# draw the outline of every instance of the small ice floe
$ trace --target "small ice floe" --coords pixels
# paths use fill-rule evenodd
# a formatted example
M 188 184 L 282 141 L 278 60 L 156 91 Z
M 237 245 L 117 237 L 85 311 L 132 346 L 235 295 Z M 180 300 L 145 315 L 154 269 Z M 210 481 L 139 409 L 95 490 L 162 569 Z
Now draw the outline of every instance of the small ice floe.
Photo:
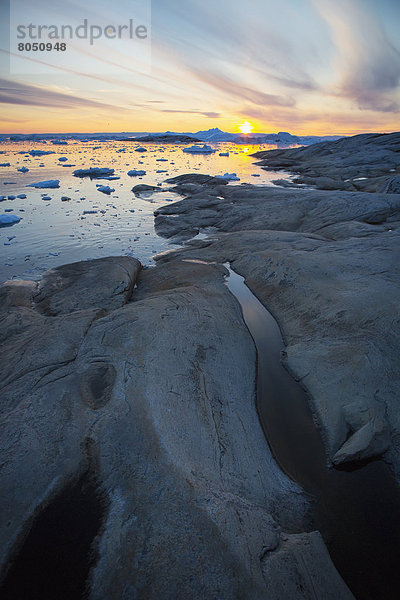
M 32 187 L 41 189 L 44 188 L 59 188 L 59 180 L 49 180 L 45 181 L 28 184 L 27 187 Z
M 114 174 L 114 169 L 108 168 L 100 168 L 92 167 L 88 169 L 79 169 L 74 171 L 73 174 L 76 177 L 90 177 L 91 179 L 96 178 L 101 178 L 111 176 Z
M 41 156 L 46 155 L 53 154 L 56 152 L 52 151 L 34 150 L 32 150 L 28 152 L 29 155 L 33 157 L 37 156 Z
M 156 159 L 156 162 L 168 162 L 168 159 L 163 158 L 160 158 Z
M 66 202 L 71 200 L 71 198 L 66 196 L 62 196 L 61 199 L 62 202 Z
M 9 213 L 14 211 L 14 209 L 10 208 L 6 208 L 5 211 L 5 213 Z
M 223 175 L 216 175 L 215 177 L 219 179 L 223 179 L 229 181 L 240 181 L 240 179 L 241 178 L 237 177 L 236 173 L 226 173 Z
M 61 157 L 57 159 L 59 160 L 57 161 L 64 162 L 68 160 L 68 158 L 66 157 Z
M 7 200 L 7 196 L 3 195 L 0 195 L 0 202 L 2 202 L 6 200 Z
M 15 200 L 16 198 L 16 196 L 12 195 L 8 195 L 7 198 L 9 200 Z
M 55 145 L 67 145 L 67 141 L 63 140 L 52 140 L 51 143 Z
M 106 176 L 104 177 L 100 177 L 103 179 L 112 181 L 113 180 L 117 180 L 121 178 L 118 176 Z
M 12 225 L 17 223 L 21 220 L 19 216 L 8 214 L 4 214 L 0 215 L 0 227 L 3 226 L 7 226 Z
M 26 167 L 24 166 L 22 167 L 18 169 L 16 169 L 20 172 L 25 173 L 29 171 L 30 170 Z
M 229 157 L 229 152 L 221 152 L 220 151 L 219 156 L 224 157 Z
M 7 167 L 11 166 L 10 163 L 0 163 L 0 167 Z
M 17 197 L 17 198 L 22 199 L 26 199 L 27 195 L 26 197 L 26 194 L 19 194 Z
M 121 153 L 126 151 L 126 148 L 122 148 L 115 151 L 118 153 Z
M 59 256 L 59 253 L 57 252 L 49 252 L 49 256 L 55 256 L 53 257 Z
M 166 173 L 169 171 L 165 170 L 156 170 L 156 173 Z
M 65 167 L 72 167 L 76 166 L 75 164 L 71 164 L 65 163 L 60 166 Z
M 260 174 L 256 173 L 251 175 L 253 177 L 260 177 Z
M 142 176 L 146 175 L 146 171 L 144 170 L 136 170 L 134 169 L 127 172 L 128 176 L 134 177 L 138 176 Z
M 143 147 L 138 147 L 140 148 L 136 148 L 135 151 L 138 152 L 147 152 L 147 149 Z
M 101 192 L 109 195 L 110 194 L 116 190 L 108 186 L 105 186 L 101 185 L 97 187 L 97 190 Z
M 51 200 L 51 197 L 47 195 L 43 195 L 45 196 L 42 196 L 42 200 Z
M 83 213 L 83 215 L 92 214 L 98 214 L 98 211 L 96 210 L 84 210 Z
M 18 182 L 12 181 L 6 181 L 2 183 L 4 184 L 2 185 L 12 185 Z
M 187 153 L 198 154 L 209 154 L 214 153 L 217 151 L 205 144 L 202 146 L 193 146 L 186 148 L 183 149 L 183 152 Z
M 135 209 L 129 209 L 129 212 L 134 213 L 135 211 Z

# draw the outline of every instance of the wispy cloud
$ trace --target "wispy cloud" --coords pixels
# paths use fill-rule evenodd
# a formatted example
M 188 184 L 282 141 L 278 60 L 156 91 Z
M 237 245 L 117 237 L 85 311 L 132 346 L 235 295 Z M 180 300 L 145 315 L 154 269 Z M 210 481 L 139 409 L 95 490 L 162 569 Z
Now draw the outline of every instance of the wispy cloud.
M 56 108 L 80 108 L 84 107 L 103 108 L 116 108 L 107 104 L 78 96 L 54 91 L 44 87 L 36 86 L 4 79 L 0 79 L 0 103 L 49 107 Z
M 396 112 L 400 110 L 398 95 L 398 87 L 400 80 L 400 51 L 390 42 L 378 16 L 367 10 L 366 2 L 358 0 L 314 0 L 315 5 L 330 27 L 336 47 L 335 66 L 338 78 L 334 91 L 335 94 L 355 100 L 360 109 L 387 112 Z
M 167 113 L 189 114 L 195 114 L 207 117 L 212 119 L 221 117 L 221 113 L 211 111 L 191 110 L 166 109 L 161 109 L 160 112 Z
M 256 105 L 266 106 L 295 106 L 295 101 L 292 97 L 266 93 L 258 89 L 249 87 L 231 79 L 224 75 L 214 73 L 194 67 L 191 70 L 192 74 L 203 82 L 216 89 L 223 92 L 233 98 L 244 100 L 248 101 Z

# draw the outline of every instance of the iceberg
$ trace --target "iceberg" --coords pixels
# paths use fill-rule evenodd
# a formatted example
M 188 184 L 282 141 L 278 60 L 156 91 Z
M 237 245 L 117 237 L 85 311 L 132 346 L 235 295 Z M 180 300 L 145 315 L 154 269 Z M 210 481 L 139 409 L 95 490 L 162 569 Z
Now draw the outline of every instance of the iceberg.
M 63 162 L 63 161 L 67 161 L 68 160 L 67 157 L 62 157 L 58 158 L 58 161 Z
M 27 153 L 32 156 L 32 157 L 53 154 L 56 152 L 52 151 L 34 150 L 32 150 Z
M 9 167 L 10 165 L 10 163 L 0 163 L 0 167 Z
M 20 222 L 21 219 L 18 216 L 9 214 L 3 214 L 1 215 L 0 216 L 0 227 L 3 226 L 8 226 Z
M 76 177 L 90 177 L 91 179 L 96 178 L 100 178 L 108 176 L 112 176 L 114 173 L 114 169 L 108 168 L 97 168 L 93 167 L 88 169 L 79 169 L 74 171 L 73 174 Z
M 223 179 L 229 181 L 240 181 L 240 179 L 241 178 L 237 177 L 236 173 L 226 173 L 223 175 L 216 175 L 215 177 L 218 179 Z
M 18 169 L 16 169 L 20 172 L 24 173 L 29 171 L 30 170 L 26 167 L 24 166 L 22 167 Z
M 41 189 L 42 188 L 59 188 L 59 180 L 47 180 L 49 181 L 45 181 L 34 183 L 28 184 L 27 187 L 32 187 Z
M 146 171 L 144 170 L 131 170 L 126 173 L 130 176 L 134 177 L 137 176 L 142 176 L 146 175 Z
M 110 193 L 115 191 L 116 190 L 108 186 L 103 186 L 101 185 L 97 187 L 97 190 L 101 192 L 109 195 Z
M 147 152 L 147 149 L 143 147 L 138 147 L 140 148 L 136 148 L 135 151 L 138 152 Z
M 202 146 L 192 146 L 188 148 L 183 148 L 183 152 L 195 154 L 210 154 L 215 152 L 217 151 L 211 148 L 212 147 L 205 144 Z
M 221 152 L 220 151 L 219 156 L 224 157 L 229 157 L 229 152 Z

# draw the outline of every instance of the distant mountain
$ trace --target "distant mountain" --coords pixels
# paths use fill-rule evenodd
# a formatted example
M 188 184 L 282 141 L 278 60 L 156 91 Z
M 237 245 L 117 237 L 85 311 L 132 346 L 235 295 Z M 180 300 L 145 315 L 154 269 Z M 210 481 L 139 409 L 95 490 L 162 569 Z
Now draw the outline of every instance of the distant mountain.
M 212 128 L 208 130 L 202 130 L 195 133 L 189 132 L 135 132 L 105 133 L 81 133 L 11 134 L 0 134 L 0 141 L 39 141 L 43 142 L 68 140 L 93 141 L 118 141 L 122 143 L 128 141 L 152 141 L 162 143 L 187 143 L 199 141 L 207 143 L 229 142 L 240 144 L 269 144 L 285 146 L 294 144 L 309 145 L 320 142 L 336 140 L 344 136 L 297 136 L 287 132 L 269 133 L 238 134 L 225 132 L 218 128 Z
M 214 142 L 221 142 L 226 141 L 235 142 L 238 135 L 230 133 L 224 132 L 218 128 L 212 128 L 212 129 L 200 131 L 194 134 L 197 138 L 203 141 Z

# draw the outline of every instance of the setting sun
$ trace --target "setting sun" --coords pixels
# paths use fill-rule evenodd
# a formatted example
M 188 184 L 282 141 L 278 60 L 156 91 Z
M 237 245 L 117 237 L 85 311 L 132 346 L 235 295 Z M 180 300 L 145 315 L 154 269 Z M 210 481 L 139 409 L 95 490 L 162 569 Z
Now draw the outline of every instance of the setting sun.
M 238 127 L 242 134 L 247 134 L 251 133 L 254 128 L 254 126 L 250 123 L 247 121 L 245 121 L 245 122 L 239 125 Z

